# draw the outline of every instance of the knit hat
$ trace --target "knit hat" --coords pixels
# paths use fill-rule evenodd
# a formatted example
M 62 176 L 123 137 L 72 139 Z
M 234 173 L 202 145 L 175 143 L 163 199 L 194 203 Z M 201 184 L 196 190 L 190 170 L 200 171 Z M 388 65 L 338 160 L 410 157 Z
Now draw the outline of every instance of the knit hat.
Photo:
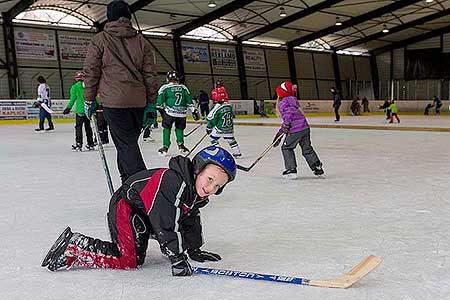
M 121 17 L 124 17 L 131 20 L 131 14 L 129 6 L 125 1 L 120 0 L 116 0 L 111 2 L 107 5 L 107 22 L 116 21 Z
M 276 89 L 276 93 L 278 97 L 283 98 L 289 96 L 296 96 L 297 86 L 288 81 L 285 82 L 281 83 Z

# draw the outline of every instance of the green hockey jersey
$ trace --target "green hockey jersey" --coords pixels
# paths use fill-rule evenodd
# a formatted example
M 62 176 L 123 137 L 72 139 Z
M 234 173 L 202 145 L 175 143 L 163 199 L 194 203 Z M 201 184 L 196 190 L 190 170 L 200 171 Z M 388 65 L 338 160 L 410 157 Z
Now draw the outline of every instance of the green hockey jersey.
M 233 110 L 231 105 L 227 103 L 217 103 L 210 112 L 207 117 L 207 127 L 211 129 L 215 127 L 218 133 L 233 133 Z
M 190 93 L 188 89 L 185 85 L 171 82 L 160 87 L 159 92 L 158 90 L 157 106 L 164 109 L 167 114 L 174 117 L 186 117 L 188 107 L 191 111 L 195 110 Z

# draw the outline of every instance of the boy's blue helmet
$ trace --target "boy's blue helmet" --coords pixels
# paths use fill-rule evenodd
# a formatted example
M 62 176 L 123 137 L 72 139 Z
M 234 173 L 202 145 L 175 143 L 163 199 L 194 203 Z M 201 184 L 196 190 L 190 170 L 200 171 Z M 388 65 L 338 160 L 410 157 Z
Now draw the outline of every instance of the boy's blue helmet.
M 193 159 L 194 173 L 198 174 L 204 169 L 207 164 L 211 163 L 216 165 L 222 168 L 227 174 L 229 179 L 227 183 L 228 183 L 234 180 L 236 176 L 236 164 L 234 159 L 232 155 L 227 151 L 223 148 L 211 145 L 203 149 L 196 154 Z M 217 191 L 216 195 L 222 193 L 223 187 Z

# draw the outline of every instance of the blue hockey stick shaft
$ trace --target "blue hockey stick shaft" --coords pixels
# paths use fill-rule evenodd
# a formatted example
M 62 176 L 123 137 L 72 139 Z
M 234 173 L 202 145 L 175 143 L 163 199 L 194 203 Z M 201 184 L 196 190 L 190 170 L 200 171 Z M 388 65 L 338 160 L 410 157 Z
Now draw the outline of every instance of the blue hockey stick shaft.
M 207 268 L 199 267 L 194 267 L 194 274 L 213 275 L 231 277 L 247 279 L 267 281 L 286 283 L 296 284 L 303 285 L 308 285 L 310 280 L 296 277 L 285 276 L 266 274 L 247 272 L 222 269 Z

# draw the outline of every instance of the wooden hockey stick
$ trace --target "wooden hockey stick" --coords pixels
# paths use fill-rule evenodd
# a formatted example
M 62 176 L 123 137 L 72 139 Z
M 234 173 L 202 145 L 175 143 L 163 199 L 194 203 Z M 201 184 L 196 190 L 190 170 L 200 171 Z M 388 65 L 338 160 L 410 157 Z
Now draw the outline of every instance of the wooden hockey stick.
M 185 133 L 184 137 L 188 137 L 190 135 L 194 132 L 204 124 L 203 119 L 196 127 L 186 134 Z
M 312 286 L 332 288 L 341 288 L 345 289 L 350 287 L 374 269 L 381 263 L 381 259 L 376 256 L 370 255 L 347 273 L 334 279 L 322 280 L 316 280 L 303 278 L 256 273 L 219 269 L 194 267 L 194 273 L 197 274 L 214 275 L 257 280 L 270 281 L 282 283 L 287 283 Z
M 270 151 L 273 147 L 285 134 L 282 134 L 278 136 L 278 138 L 271 143 L 257 158 L 249 167 L 245 167 L 238 164 L 236 165 L 237 169 L 248 172 L 249 171 Z

